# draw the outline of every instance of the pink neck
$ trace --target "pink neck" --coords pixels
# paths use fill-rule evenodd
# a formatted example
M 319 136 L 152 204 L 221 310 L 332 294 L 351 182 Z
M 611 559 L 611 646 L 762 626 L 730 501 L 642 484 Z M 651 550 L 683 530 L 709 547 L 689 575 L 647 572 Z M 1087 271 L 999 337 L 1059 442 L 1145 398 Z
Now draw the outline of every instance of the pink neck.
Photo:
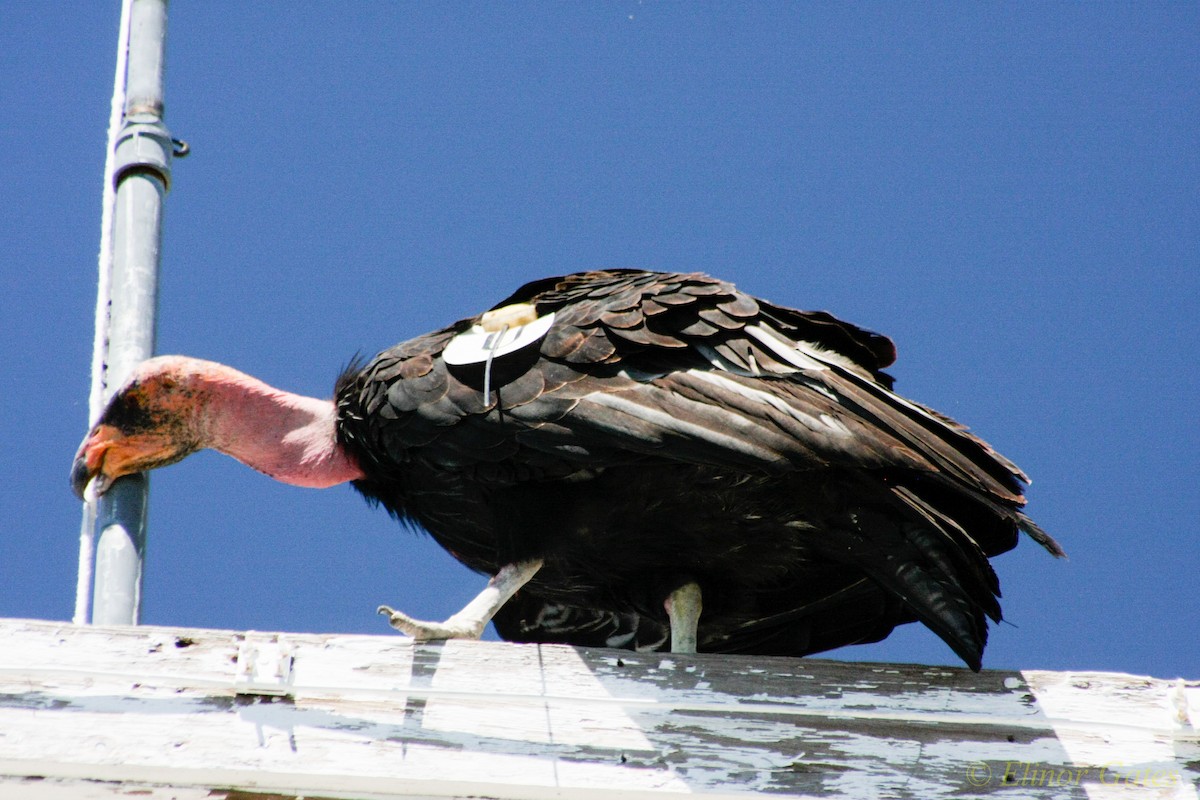
M 256 379 L 225 366 L 202 361 L 199 391 L 204 400 L 197 424 L 203 446 L 218 450 L 281 482 L 311 488 L 324 488 L 364 477 L 363 471 L 338 443 L 336 436 L 336 407 L 332 401 L 307 397 L 278 390 Z

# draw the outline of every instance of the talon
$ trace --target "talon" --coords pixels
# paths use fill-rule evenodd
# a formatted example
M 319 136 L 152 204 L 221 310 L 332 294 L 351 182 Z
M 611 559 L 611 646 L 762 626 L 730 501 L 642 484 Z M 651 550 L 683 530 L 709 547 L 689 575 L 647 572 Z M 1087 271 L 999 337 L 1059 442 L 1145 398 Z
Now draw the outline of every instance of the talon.
M 419 641 L 454 639 L 478 639 L 482 633 L 482 625 L 477 630 L 472 626 L 463 624 L 454 618 L 441 623 L 417 620 L 386 605 L 382 605 L 377 608 L 378 613 L 388 617 L 391 627 Z
M 429 627 L 427 623 L 423 623 L 410 617 L 409 616 L 386 605 L 380 605 L 377 609 L 378 614 L 388 617 L 388 621 L 391 627 L 415 638 L 431 638 L 427 636 L 423 637 L 419 634 Z
M 378 606 L 377 613 L 387 616 L 391 627 L 420 641 L 454 639 L 480 639 L 486 626 L 500 607 L 522 586 L 529 581 L 542 565 L 542 561 L 538 559 L 506 565 L 496 573 L 482 592 L 463 609 L 443 622 L 428 622 L 415 619 L 386 605 Z

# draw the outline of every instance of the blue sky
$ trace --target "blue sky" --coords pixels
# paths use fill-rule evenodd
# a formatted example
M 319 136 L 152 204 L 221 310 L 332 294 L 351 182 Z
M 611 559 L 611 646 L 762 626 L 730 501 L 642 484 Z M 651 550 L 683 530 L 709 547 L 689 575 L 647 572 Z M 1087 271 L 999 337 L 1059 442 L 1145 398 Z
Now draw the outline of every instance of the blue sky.
M 1200 300 L 1200 10 L 1196 4 L 800 4 L 770 3 L 252 4 L 176 2 L 171 9 L 167 61 L 167 124 L 193 151 L 176 165 L 166 212 L 158 349 L 222 361 L 288 390 L 326 397 L 346 361 L 486 309 L 527 279 L 602 266 L 707 271 L 781 304 L 826 310 L 897 340 L 897 389 L 968 424 L 1032 475 L 1030 514 L 1064 543 L 1071 560 L 1058 563 L 1029 543 L 996 560 L 1010 623 L 994 629 L 984 665 L 1200 676 L 1196 345 Z M 0 271 L 0 478 L 0 616 L 68 619 L 72 613 L 80 510 L 66 484 L 69 461 L 86 425 L 102 171 L 119 2 L 49 13 L 43 4 L 7 4 L 0 12 L 0 183 L 5 266 Z M 425 538 L 402 530 L 346 487 L 316 492 L 281 485 L 210 452 L 153 475 L 144 623 L 286 631 L 388 632 L 373 610 L 381 601 L 426 618 L 448 616 L 483 584 Z M 955 664 L 955 656 L 929 631 L 909 625 L 883 644 L 838 651 L 834 657 Z

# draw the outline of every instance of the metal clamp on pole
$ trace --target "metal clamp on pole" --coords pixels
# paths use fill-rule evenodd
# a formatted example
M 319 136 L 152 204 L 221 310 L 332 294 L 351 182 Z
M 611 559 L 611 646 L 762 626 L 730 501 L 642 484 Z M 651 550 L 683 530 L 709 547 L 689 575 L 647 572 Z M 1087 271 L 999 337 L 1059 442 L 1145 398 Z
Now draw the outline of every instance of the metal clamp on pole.
M 175 145 L 170 133 L 159 118 L 150 114 L 138 114 L 127 118 L 116 142 L 114 155 L 115 165 L 113 176 L 114 189 L 118 187 L 124 178 L 131 174 L 149 174 L 161 180 L 165 189 L 170 190 L 171 162 Z

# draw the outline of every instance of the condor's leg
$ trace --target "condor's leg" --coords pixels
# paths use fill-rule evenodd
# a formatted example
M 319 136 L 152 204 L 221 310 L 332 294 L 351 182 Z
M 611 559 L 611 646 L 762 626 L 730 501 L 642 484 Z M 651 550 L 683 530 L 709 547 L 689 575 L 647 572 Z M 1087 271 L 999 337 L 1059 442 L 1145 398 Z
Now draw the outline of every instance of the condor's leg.
M 427 622 L 414 619 L 385 605 L 379 606 L 378 613 L 387 616 L 392 627 L 419 640 L 451 639 L 455 638 L 478 639 L 489 621 L 508 600 L 538 572 L 544 562 L 541 558 L 507 565 L 502 568 L 490 580 L 486 588 L 460 611 L 443 622 Z
M 697 653 L 697 633 L 698 623 L 702 608 L 701 590 L 697 583 L 690 582 L 673 591 L 663 603 L 669 617 L 671 634 L 671 653 Z

